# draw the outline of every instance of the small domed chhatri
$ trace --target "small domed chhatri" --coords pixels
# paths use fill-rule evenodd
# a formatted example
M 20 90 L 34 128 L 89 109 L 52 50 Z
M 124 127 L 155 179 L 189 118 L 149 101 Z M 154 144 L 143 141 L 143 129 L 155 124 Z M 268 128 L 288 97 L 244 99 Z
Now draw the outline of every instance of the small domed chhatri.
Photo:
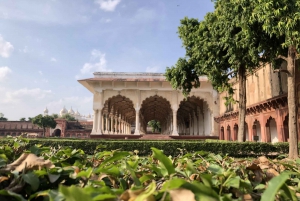
M 44 115 L 48 115 L 48 111 L 47 106 L 44 111 Z
M 74 115 L 74 110 L 73 112 L 72 106 L 71 109 L 67 112 L 71 115 Z
M 66 110 L 65 105 L 62 110 L 60 112 L 60 116 L 64 116 L 62 115 L 67 114 L 68 111 Z

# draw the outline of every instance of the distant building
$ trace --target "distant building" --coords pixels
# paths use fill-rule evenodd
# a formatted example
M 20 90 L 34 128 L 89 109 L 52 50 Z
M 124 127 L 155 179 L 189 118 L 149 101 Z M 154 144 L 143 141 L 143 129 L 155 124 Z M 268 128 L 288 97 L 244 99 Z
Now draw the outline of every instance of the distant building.
M 92 126 L 93 124 L 91 115 L 86 115 L 88 116 L 80 115 L 79 111 L 74 112 L 71 108 L 68 112 L 64 106 L 59 114 L 59 118 L 55 119 L 57 124 L 55 128 L 51 129 L 47 128 L 45 133 L 46 137 L 64 137 L 85 138 L 89 138 L 90 134 L 92 130 Z M 0 138 L 8 135 L 13 136 L 18 136 L 22 134 L 29 134 L 29 136 L 35 136 L 35 134 L 39 134 L 37 135 L 42 137 L 43 129 L 33 124 L 29 121 L 0 121 Z M 74 117 L 77 121 L 68 121 L 61 118 L 64 114 L 69 114 Z M 48 115 L 49 112 L 47 108 L 43 112 L 44 115 Z

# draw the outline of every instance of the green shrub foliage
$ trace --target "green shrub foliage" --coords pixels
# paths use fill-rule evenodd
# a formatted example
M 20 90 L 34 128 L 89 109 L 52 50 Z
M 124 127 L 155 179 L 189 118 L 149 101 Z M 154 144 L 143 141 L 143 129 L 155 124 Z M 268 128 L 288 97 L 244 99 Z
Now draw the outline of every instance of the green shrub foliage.
M 61 146 L 66 147 L 70 147 L 74 149 L 82 149 L 85 153 L 89 154 L 93 154 L 98 146 L 102 147 L 108 150 L 115 150 L 130 151 L 139 150 L 139 154 L 144 156 L 148 155 L 152 153 L 151 147 L 155 147 L 159 149 L 164 150 L 165 155 L 177 156 L 183 149 L 185 152 L 204 151 L 210 152 L 216 154 L 221 154 L 236 157 L 248 157 L 246 156 L 254 157 L 263 155 L 270 156 L 275 156 L 288 153 L 288 143 L 277 143 L 273 144 L 269 143 L 243 142 L 231 142 L 218 140 L 196 141 L 180 141 L 176 140 L 172 141 L 154 141 L 144 140 L 146 141 L 138 140 L 90 140 L 68 139 L 30 139 L 29 142 L 28 147 L 32 146 L 36 144 L 40 144 L 43 146 L 53 147 L 57 148 Z

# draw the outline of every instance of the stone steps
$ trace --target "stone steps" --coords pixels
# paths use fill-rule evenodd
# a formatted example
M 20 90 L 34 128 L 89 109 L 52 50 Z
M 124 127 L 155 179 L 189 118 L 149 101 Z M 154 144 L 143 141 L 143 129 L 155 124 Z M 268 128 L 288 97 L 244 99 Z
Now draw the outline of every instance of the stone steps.
M 138 139 L 143 140 L 174 140 L 167 135 L 157 134 L 147 134 L 145 135 L 144 135 L 140 138 Z

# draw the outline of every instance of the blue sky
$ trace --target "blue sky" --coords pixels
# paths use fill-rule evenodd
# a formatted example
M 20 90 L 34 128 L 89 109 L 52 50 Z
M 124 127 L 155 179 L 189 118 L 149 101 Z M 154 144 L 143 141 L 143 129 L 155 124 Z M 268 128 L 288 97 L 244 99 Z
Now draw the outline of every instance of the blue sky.
M 175 64 L 178 58 L 184 56 L 185 51 L 177 34 L 177 29 L 180 24 L 180 19 L 186 17 L 202 19 L 207 12 L 213 11 L 213 3 L 209 0 L 190 0 L 186 1 L 180 0 L 153 0 L 149 1 L 141 0 L 37 0 L 24 1 L 10 0 L 0 2 L 0 111 L 10 120 L 18 120 L 22 117 L 32 117 L 43 112 L 44 108 L 48 108 L 50 114 L 59 112 L 64 105 L 67 109 L 72 109 L 86 115 L 92 112 L 92 94 L 76 81 L 80 79 L 93 77 L 93 72 L 98 71 L 129 72 L 164 72 L 167 66 L 171 66 Z

